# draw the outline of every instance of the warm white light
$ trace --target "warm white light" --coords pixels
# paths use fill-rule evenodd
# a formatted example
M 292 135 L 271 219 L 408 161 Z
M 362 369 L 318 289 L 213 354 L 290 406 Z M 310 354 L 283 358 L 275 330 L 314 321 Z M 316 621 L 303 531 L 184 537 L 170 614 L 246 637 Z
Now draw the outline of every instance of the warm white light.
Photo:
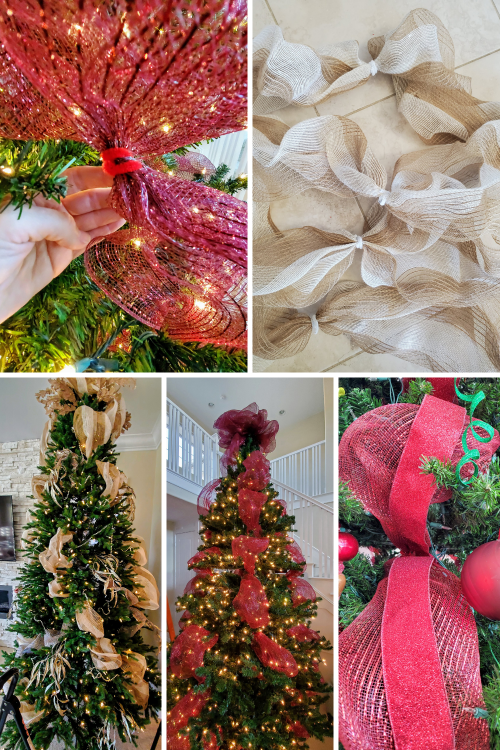
M 195 300 L 195 307 L 197 307 L 200 309 L 205 309 L 206 307 L 206 303 L 200 300 Z
M 166 132 L 168 132 L 170 130 L 171 126 L 168 124 L 166 124 L 162 126 L 162 129 Z
M 14 173 L 14 172 L 13 168 L 9 167 L 2 167 L 1 169 L 4 174 L 10 175 Z
M 140 247 L 141 245 L 141 240 L 139 239 L 136 239 L 132 240 L 132 242 L 136 247 Z

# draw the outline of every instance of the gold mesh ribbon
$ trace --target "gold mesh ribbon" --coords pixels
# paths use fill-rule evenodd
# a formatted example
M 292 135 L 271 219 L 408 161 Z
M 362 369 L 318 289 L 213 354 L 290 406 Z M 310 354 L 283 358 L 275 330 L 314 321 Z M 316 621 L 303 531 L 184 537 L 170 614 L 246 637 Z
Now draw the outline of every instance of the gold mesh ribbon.
M 62 554 L 62 546 L 73 539 L 73 532 L 64 533 L 60 527 L 55 534 L 51 539 L 48 548 L 39 554 L 39 559 L 45 571 L 55 575 L 58 569 L 64 569 L 71 568 L 72 564 L 67 557 Z
M 144 680 L 147 664 L 145 657 L 137 652 L 131 652 L 126 656 L 122 654 L 122 668 L 129 676 L 127 687 L 132 694 L 137 704 L 144 708 L 146 707 L 149 699 L 149 684 Z
M 105 487 L 100 497 L 104 497 L 109 496 L 112 501 L 116 499 L 119 490 L 126 481 L 124 474 L 113 464 L 109 462 L 96 461 L 98 471 L 106 483 Z
M 500 102 L 483 102 L 472 95 L 469 77 L 455 73 L 455 56 L 452 38 L 438 17 L 427 9 L 417 9 L 410 12 L 394 31 L 368 41 L 368 48 L 373 60 L 367 63 L 359 59 L 357 41 L 328 45 L 317 51 L 305 45 L 286 42 L 279 27 L 268 26 L 254 39 L 254 114 L 259 115 L 269 114 L 289 105 L 308 106 L 320 104 L 333 96 L 363 84 L 379 71 L 392 76 L 399 110 L 422 139 L 429 144 L 449 143 L 458 139 L 464 141 L 485 122 L 500 118 Z
M 20 711 L 22 715 L 23 720 L 26 726 L 30 726 L 32 724 L 37 722 L 45 713 L 45 709 L 39 709 L 37 710 L 35 706 L 28 703 L 24 701 L 20 701 Z
M 142 567 L 137 567 L 134 572 L 134 580 L 137 588 L 134 588 L 134 593 L 138 599 L 137 606 L 142 609 L 155 610 L 159 608 L 159 591 L 154 577 L 149 571 Z
M 90 406 L 79 406 L 74 413 L 74 430 L 80 445 L 81 453 L 89 459 L 98 446 L 106 444 L 111 436 L 113 426 L 108 416 L 105 412 L 100 412 L 94 411 Z
M 145 549 L 145 543 L 143 538 L 136 535 L 133 540 L 125 543 L 125 546 L 129 546 L 134 549 L 134 553 L 133 557 L 135 562 L 140 566 L 144 566 L 147 562 L 147 555 Z
M 279 30 L 270 26 L 256 39 L 256 110 L 254 150 L 254 223 L 254 355 L 266 361 L 297 355 L 315 333 L 347 334 L 353 344 L 370 353 L 391 353 L 434 371 L 498 370 L 498 325 L 500 318 L 500 129 L 500 103 L 482 103 L 467 92 L 468 80 L 453 73 L 454 55 L 451 39 L 439 20 L 426 10 L 412 11 L 395 31 L 372 42 L 370 48 L 377 59 L 376 68 L 393 76 L 401 110 L 425 141 L 444 144 L 403 156 L 397 161 L 391 183 L 358 125 L 347 118 L 331 116 L 313 118 L 291 127 L 264 115 L 290 103 L 309 106 L 366 80 L 366 65 L 357 59 L 357 47 L 350 43 L 318 51 L 285 42 Z M 343 230 L 324 232 L 309 226 L 281 232 L 272 221 L 270 203 L 299 194 L 311 188 L 342 197 L 362 197 L 375 199 L 360 237 Z M 361 282 L 343 281 L 356 256 L 361 259 Z M 299 310 L 321 303 L 315 314 Z
M 122 666 L 122 657 L 116 650 L 111 641 L 107 638 L 99 638 L 97 641 L 95 646 L 89 648 L 94 666 L 98 669 L 106 671 L 118 669 Z
M 83 606 L 83 610 L 76 612 L 76 621 L 80 630 L 91 633 L 96 639 L 100 639 L 104 637 L 104 620 L 91 606 L 90 602 L 86 601 Z

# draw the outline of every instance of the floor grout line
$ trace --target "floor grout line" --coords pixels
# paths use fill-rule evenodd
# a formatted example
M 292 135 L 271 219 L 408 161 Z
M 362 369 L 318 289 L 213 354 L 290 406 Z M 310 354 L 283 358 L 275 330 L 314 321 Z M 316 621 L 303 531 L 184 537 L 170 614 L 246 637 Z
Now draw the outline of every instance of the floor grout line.
M 338 361 L 332 365 L 328 367 L 323 369 L 322 372 L 327 372 L 331 370 L 332 370 L 340 365 L 344 364 L 354 358 L 363 353 L 363 349 L 359 349 L 359 351 Z
M 267 6 L 276 25 L 280 26 L 279 25 L 273 12 L 268 0 L 264 0 L 264 1 Z
M 346 114 L 345 117 L 349 117 L 354 114 L 362 111 L 368 108 L 377 104 L 388 100 L 395 97 L 395 93 L 378 100 L 377 100 L 362 107 Z
M 464 63 L 455 67 L 455 71 L 465 66 L 473 63 L 480 60 L 487 58 L 487 57 L 497 53 L 500 52 L 500 48 L 495 50 L 494 50 L 484 55 Z M 500 14 L 499 12 L 499 16 L 500 18 Z
M 500 19 L 500 11 L 498 7 L 496 5 L 494 1 L 495 0 L 492 0 L 493 5 L 496 12 Z

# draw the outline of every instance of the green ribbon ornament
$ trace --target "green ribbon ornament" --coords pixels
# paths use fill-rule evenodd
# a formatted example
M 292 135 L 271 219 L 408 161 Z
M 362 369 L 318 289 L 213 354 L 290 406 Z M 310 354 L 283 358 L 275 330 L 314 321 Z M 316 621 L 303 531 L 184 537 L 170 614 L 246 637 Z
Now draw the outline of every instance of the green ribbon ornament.
M 457 377 L 454 380 L 455 391 L 458 397 L 463 400 L 470 403 L 470 422 L 462 436 L 462 447 L 464 451 L 464 455 L 456 467 L 456 475 L 458 480 L 464 485 L 470 484 L 478 475 L 479 471 L 476 460 L 480 458 L 480 453 L 478 449 L 469 449 L 467 443 L 467 434 L 470 429 L 474 437 L 478 442 L 485 443 L 490 442 L 494 436 L 494 428 L 490 425 L 481 420 L 473 420 L 473 413 L 480 402 L 486 398 L 483 390 L 473 395 L 462 394 L 457 387 Z M 460 475 L 461 468 L 468 463 L 472 463 L 474 467 L 474 472 L 472 477 L 465 481 Z M 486 437 L 479 436 L 473 427 L 480 427 L 488 433 Z

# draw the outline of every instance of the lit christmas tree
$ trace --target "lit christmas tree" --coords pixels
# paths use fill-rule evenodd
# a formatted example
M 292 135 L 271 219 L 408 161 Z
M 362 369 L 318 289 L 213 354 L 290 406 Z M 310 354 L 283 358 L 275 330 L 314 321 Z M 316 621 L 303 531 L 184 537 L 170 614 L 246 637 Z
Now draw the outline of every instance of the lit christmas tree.
M 178 608 L 185 609 L 181 622 L 182 633 L 169 645 L 168 702 L 168 750 L 237 750 L 241 748 L 271 750 L 306 747 L 307 738 L 313 736 L 319 739 L 332 735 L 332 717 L 321 712 L 320 707 L 332 690 L 320 675 L 321 650 L 332 648 L 323 636 L 309 627 L 317 609 L 314 590 L 303 577 L 305 560 L 299 547 L 288 535 L 293 529 L 294 517 L 289 515 L 270 481 L 270 464 L 264 454 L 274 449 L 278 423 L 267 421 L 267 412 L 253 404 L 243 410 L 226 412 L 214 424 L 219 433 L 219 446 L 226 451 L 220 462 L 224 477 L 207 485 L 200 495 L 198 505 L 203 526 L 200 532 L 202 543 L 188 565 L 197 572 L 177 602 Z
M 133 380 L 75 379 L 53 379 L 49 389 L 37 395 L 49 417 L 41 442 L 41 471 L 32 482 L 36 502 L 23 535 L 26 563 L 22 571 L 12 630 L 18 634 L 18 652 L 6 657 L 3 665 L 19 669 L 20 679 L 17 690 L 22 712 L 36 750 L 47 749 L 55 738 L 70 750 L 113 750 L 116 735 L 129 740 L 158 713 L 161 702 L 156 650 L 142 640 L 141 629 L 158 630 L 148 619 L 145 610 L 158 608 L 158 589 L 152 575 L 143 567 L 148 560 L 140 538 L 134 537 L 134 493 L 116 465 L 117 457 L 113 441 L 131 425 L 119 387 L 133 384 Z M 3 748 L 19 748 L 17 728 L 10 726 L 2 734 Z

